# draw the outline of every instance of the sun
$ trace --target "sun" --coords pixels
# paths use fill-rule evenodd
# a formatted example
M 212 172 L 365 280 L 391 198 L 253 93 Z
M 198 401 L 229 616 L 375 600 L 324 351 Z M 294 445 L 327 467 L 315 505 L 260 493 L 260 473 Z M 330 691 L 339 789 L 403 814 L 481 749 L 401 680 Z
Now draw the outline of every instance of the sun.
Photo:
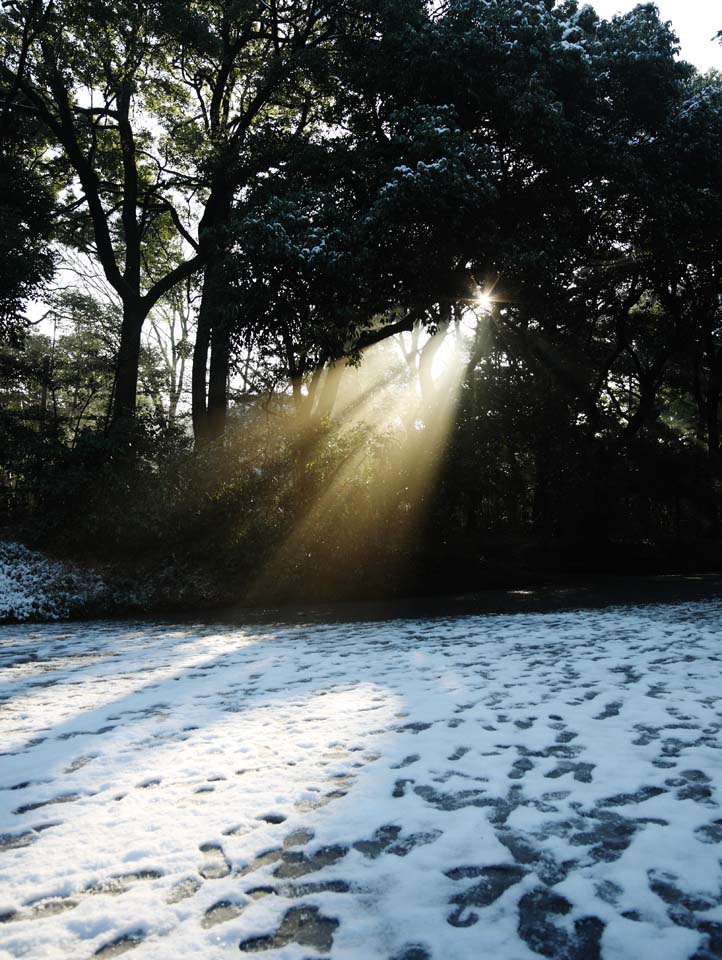
M 485 313 L 491 312 L 493 302 L 490 295 L 482 290 L 479 290 L 476 297 L 476 305 Z

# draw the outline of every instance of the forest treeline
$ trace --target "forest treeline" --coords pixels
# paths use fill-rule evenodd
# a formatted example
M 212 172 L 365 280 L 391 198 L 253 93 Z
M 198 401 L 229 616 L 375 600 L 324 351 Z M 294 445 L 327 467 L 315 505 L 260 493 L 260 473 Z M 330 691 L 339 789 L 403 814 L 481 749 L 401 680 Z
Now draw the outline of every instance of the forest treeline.
M 674 29 L 649 2 L 608 21 L 575 0 L 8 0 L 0 15 L 0 486 L 5 531 L 55 552 L 158 578 L 169 597 L 181 581 L 190 597 L 267 599 L 440 589 L 512 582 L 550 570 L 689 569 L 714 566 L 722 530 L 722 74 L 700 72 L 680 58 Z

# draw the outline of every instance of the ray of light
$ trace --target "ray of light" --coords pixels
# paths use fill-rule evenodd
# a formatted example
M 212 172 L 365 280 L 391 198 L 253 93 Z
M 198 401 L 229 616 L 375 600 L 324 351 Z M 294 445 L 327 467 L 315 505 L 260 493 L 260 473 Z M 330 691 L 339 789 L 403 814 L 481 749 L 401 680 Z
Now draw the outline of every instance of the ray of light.
M 317 459 L 327 454 L 329 444 L 336 446 L 334 463 L 317 484 L 309 483 L 304 511 L 283 543 L 277 549 L 248 592 L 252 600 L 271 595 L 285 583 L 310 583 L 315 593 L 333 595 L 334 582 L 348 583 L 372 573 L 377 558 L 384 557 L 384 577 L 403 578 L 407 571 L 403 569 L 416 544 L 446 450 L 465 370 L 461 339 L 448 326 L 432 337 L 416 338 L 416 350 L 387 342 L 367 349 L 358 368 L 343 368 L 332 373 L 335 402 L 329 428 L 321 431 L 313 420 L 303 425 L 301 469 L 311 470 Z M 389 557 L 397 557 L 396 571 L 388 569 Z

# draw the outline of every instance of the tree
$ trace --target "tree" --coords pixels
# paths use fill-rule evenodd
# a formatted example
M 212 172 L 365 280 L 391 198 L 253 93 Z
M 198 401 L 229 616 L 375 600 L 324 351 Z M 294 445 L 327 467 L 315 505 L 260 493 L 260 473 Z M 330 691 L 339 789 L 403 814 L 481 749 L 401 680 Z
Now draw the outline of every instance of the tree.
M 655 214 L 649 217 L 648 244 L 660 297 L 667 307 L 677 314 L 686 331 L 692 389 L 698 409 L 700 425 L 714 469 L 721 470 L 720 409 L 722 394 L 722 239 L 718 228 L 722 211 L 722 175 L 714 159 L 722 149 L 722 76 L 713 74 L 692 78 L 673 114 L 659 148 L 658 181 L 662 188 L 657 192 Z
M 353 38 L 381 29 L 390 4 L 329 0 L 319 3 L 298 0 L 282 4 L 252 4 L 239 16 L 237 8 L 222 3 L 206 7 L 205 27 L 210 47 L 203 49 L 181 38 L 178 51 L 183 79 L 198 110 L 201 132 L 212 151 L 209 157 L 210 188 L 200 228 L 212 250 L 205 267 L 193 361 L 193 421 L 197 439 L 212 439 L 223 435 L 226 414 L 231 330 L 226 308 L 229 292 L 224 277 L 231 224 L 250 189 L 261 175 L 293 162 L 294 152 L 313 136 L 339 119 L 333 109 L 334 57 Z M 424 5 L 408 0 L 408 9 Z
M 65 178 L 64 235 L 81 249 L 93 252 L 123 307 L 114 396 L 114 421 L 124 421 L 135 412 L 142 327 L 149 312 L 162 296 L 197 269 L 201 262 L 197 246 L 175 207 L 176 172 L 170 167 L 164 133 L 153 128 L 142 104 L 157 104 L 158 112 L 169 110 L 173 102 L 172 87 L 163 71 L 165 52 L 159 29 L 162 9 L 130 0 L 112 7 L 102 3 L 70 0 L 46 5 L 20 1 L 6 6 L 3 17 L 6 39 L 1 72 L 4 83 L 15 87 L 23 108 L 37 116 L 61 156 L 48 158 L 49 172 L 60 167 Z M 163 238 L 175 235 L 193 251 L 183 262 L 164 270 L 150 252 Z
M 52 196 L 24 157 L 0 153 L 0 340 L 17 344 L 27 328 L 26 307 L 28 301 L 41 292 L 54 273 L 55 260 L 49 246 L 54 206 Z
M 18 81 L 24 72 L 31 35 L 26 32 L 21 39 L 15 83 L 0 87 L 0 340 L 17 345 L 27 327 L 25 309 L 28 301 L 41 292 L 53 275 L 55 264 L 49 245 L 53 232 L 53 219 L 56 212 L 52 185 L 45 182 L 39 173 L 38 163 L 44 146 L 43 140 L 27 113 L 12 110 L 18 91 Z M 5 57 L 7 52 L 0 50 L 0 56 Z
M 197 296 L 197 290 L 192 278 L 188 279 L 183 285 L 179 285 L 159 303 L 150 318 L 149 342 L 160 357 L 165 380 L 165 391 L 167 395 L 167 415 L 169 426 L 174 423 L 179 411 L 179 406 L 187 390 L 187 367 L 192 356 L 192 338 Z

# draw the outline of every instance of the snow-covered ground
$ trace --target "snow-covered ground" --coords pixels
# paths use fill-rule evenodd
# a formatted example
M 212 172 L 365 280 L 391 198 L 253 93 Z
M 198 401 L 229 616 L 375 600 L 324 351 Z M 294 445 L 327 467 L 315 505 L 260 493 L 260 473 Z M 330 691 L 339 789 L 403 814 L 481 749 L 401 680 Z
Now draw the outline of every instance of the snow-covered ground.
M 111 623 L 0 628 L 0 921 L 0 955 L 35 959 L 112 957 L 131 950 L 133 960 L 210 959 L 251 954 L 287 960 L 330 956 L 339 960 L 525 960 L 542 955 L 560 960 L 683 960 L 722 957 L 722 811 L 719 805 L 722 762 L 722 602 L 582 612 L 286 627 L 179 626 Z

